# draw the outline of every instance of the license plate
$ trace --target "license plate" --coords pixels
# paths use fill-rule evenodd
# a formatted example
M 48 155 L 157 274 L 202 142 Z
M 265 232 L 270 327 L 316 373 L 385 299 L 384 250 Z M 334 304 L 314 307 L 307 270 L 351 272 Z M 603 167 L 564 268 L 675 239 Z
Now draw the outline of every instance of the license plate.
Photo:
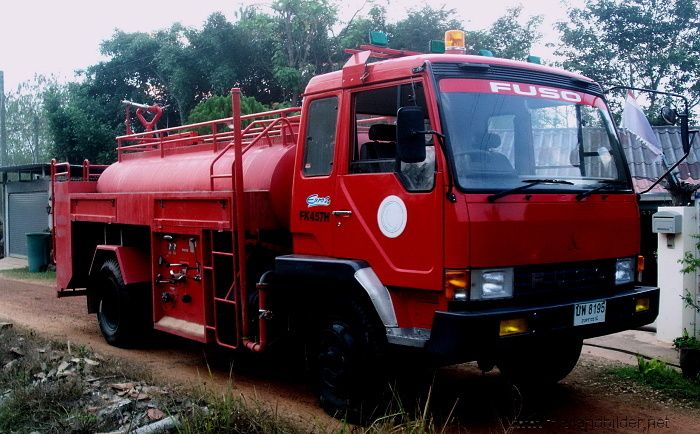
M 599 301 L 583 303 L 579 303 L 575 305 L 574 314 L 574 326 L 578 326 L 591 324 L 605 322 L 606 301 L 604 299 L 603 301 Z

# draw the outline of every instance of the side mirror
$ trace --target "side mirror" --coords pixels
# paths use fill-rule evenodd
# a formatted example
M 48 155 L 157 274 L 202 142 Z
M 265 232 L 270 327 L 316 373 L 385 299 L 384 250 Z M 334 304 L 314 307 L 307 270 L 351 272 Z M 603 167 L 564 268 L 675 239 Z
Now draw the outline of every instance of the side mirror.
M 424 125 L 424 114 L 422 108 L 417 106 L 408 106 L 399 108 L 397 115 L 397 135 L 396 139 L 397 149 L 397 157 L 401 162 L 410 163 L 414 163 L 423 162 L 426 157 L 426 151 Z
M 671 125 L 675 125 L 677 122 L 678 114 L 676 110 L 666 106 L 661 108 L 661 117 L 666 124 Z
M 678 110 L 667 107 L 663 107 L 661 110 L 661 117 L 666 124 L 675 126 L 680 118 L 681 139 L 684 153 L 688 154 L 690 150 L 689 127 L 688 113 L 679 113 Z

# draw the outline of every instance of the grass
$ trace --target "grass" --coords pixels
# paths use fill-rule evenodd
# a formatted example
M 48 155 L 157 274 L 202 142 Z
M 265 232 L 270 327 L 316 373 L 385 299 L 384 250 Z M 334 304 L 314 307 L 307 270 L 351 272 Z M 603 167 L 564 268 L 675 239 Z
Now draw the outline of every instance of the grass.
M 434 434 L 446 432 L 447 422 L 439 428 L 429 413 L 429 399 L 418 413 L 413 415 L 401 405 L 399 398 L 395 396 L 386 415 L 375 420 L 366 427 L 352 426 L 339 422 L 335 429 L 314 425 L 302 427 L 299 423 L 277 413 L 260 402 L 247 400 L 241 396 L 237 396 L 230 387 L 226 392 L 219 396 L 215 396 L 205 390 L 200 392 L 201 406 L 195 406 L 189 414 L 180 415 L 181 424 L 176 431 L 181 434 L 238 433 L 266 434 L 271 433 L 311 433 L 334 434 Z
M 215 396 L 205 391 L 200 392 L 200 406 L 194 406 L 191 412 L 180 417 L 181 424 L 176 431 L 182 434 L 212 434 L 224 432 L 229 433 L 273 434 L 280 433 L 300 434 L 315 431 L 309 428 L 302 428 L 299 424 L 288 419 L 267 408 L 261 403 L 247 401 L 241 396 L 235 395 L 231 387 L 225 393 L 219 396 Z
M 0 270 L 0 275 L 11 279 L 22 280 L 43 280 L 50 281 L 55 280 L 56 276 L 55 271 L 35 272 L 29 272 L 28 266 L 23 268 L 4 270 Z
M 148 392 L 156 405 L 168 415 L 177 416 L 180 424 L 174 431 L 182 434 L 217 433 L 223 432 L 232 433 L 359 433 L 381 434 L 387 433 L 424 434 L 442 432 L 445 426 L 436 426 L 429 411 L 430 398 L 415 414 L 401 406 L 397 396 L 389 415 L 379 418 L 367 427 L 354 427 L 340 422 L 334 427 L 306 424 L 278 413 L 276 408 L 256 399 L 246 398 L 236 392 L 232 383 L 225 393 L 218 394 L 203 388 L 187 389 L 157 384 L 151 373 L 140 365 L 113 358 L 106 359 L 97 355 L 88 347 L 54 340 L 43 339 L 32 332 L 14 328 L 0 329 L 0 432 L 82 433 L 115 431 L 124 427 L 125 420 L 99 416 L 102 410 L 113 402 L 115 391 L 110 389 L 110 384 L 130 382 L 161 387 L 166 392 Z M 100 363 L 96 366 L 85 365 L 66 376 L 52 375 L 61 363 L 84 357 Z M 127 417 L 135 419 L 139 410 L 133 410 Z
M 83 380 L 78 377 L 68 376 L 50 381 L 39 381 L 36 375 L 52 368 L 63 360 L 62 353 L 67 350 L 66 345 L 43 340 L 32 334 L 9 329 L 0 331 L 0 397 L 0 432 L 26 432 L 37 430 L 48 433 L 73 432 L 93 432 L 101 428 L 96 417 L 83 411 L 85 385 Z
M 650 387 L 661 392 L 668 397 L 680 400 L 688 400 L 696 406 L 700 406 L 700 382 L 690 380 L 674 369 L 666 365 L 663 361 L 657 360 L 645 360 L 639 357 L 638 362 L 638 367 L 632 367 L 628 366 L 612 368 L 609 372 L 615 376 L 627 380 L 631 380 Z
M 14 328 L 0 329 L 0 432 L 85 433 L 123 429 L 124 421 L 99 416 L 102 408 L 112 402 L 105 399 L 114 395 L 114 391 L 108 393 L 110 383 L 135 382 L 154 384 L 153 376 L 140 365 L 111 358 L 107 360 L 94 354 L 91 349 L 85 346 L 43 339 L 33 333 Z M 161 409 L 168 415 L 176 415 L 180 425 L 174 431 L 182 434 L 233 433 L 265 434 L 270 433 L 353 433 L 382 434 L 387 433 L 430 434 L 444 431 L 444 426 L 436 426 L 429 411 L 430 393 L 424 405 L 414 413 L 401 405 L 399 398 L 395 395 L 387 415 L 376 420 L 367 427 L 354 427 L 340 422 L 334 427 L 305 424 L 281 414 L 264 402 L 238 395 L 231 383 L 224 393 L 216 393 L 206 389 L 169 389 L 159 400 Z M 55 372 L 60 363 L 78 359 L 100 360 L 99 365 L 83 368 L 63 377 L 46 373 Z M 95 388 L 94 379 L 104 378 L 102 388 Z
M 85 433 L 104 431 L 113 431 L 120 426 L 121 421 L 98 416 L 97 411 L 110 403 L 101 397 L 115 394 L 109 391 L 111 383 L 134 381 L 148 382 L 152 377 L 141 366 L 115 359 L 105 360 L 85 346 L 43 339 L 32 332 L 14 328 L 0 329 L 0 432 Z M 64 374 L 57 373 L 62 363 L 72 362 L 71 369 Z M 101 361 L 96 365 L 88 365 L 80 361 L 86 358 Z M 155 400 L 163 401 L 156 391 L 149 395 Z

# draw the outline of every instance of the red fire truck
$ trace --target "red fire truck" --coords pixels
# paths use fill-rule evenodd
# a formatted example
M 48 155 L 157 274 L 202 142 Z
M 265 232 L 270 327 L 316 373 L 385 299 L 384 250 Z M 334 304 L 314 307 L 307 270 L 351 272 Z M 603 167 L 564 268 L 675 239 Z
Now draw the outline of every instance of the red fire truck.
M 86 296 L 88 311 L 96 314 L 101 332 L 111 345 L 128 346 L 150 329 L 232 349 L 262 352 L 284 341 L 309 349 L 316 369 L 321 403 L 329 412 L 354 418 L 371 401 L 386 372 L 392 370 L 389 355 L 401 348 L 442 363 L 478 360 L 485 370 L 496 365 L 515 381 L 557 382 L 577 364 L 583 339 L 650 324 L 657 316 L 659 289 L 634 283 L 644 264 L 639 259 L 639 209 L 620 142 L 600 85 L 585 77 L 539 64 L 468 55 L 450 44 L 445 54 L 408 53 L 377 46 L 360 46 L 341 70 L 314 77 L 305 90 L 302 107 L 241 116 L 239 90 L 232 89 L 233 117 L 214 121 L 118 136 L 116 163 L 98 167 L 85 162 L 80 177 L 65 163 L 52 164 L 54 240 L 58 296 Z

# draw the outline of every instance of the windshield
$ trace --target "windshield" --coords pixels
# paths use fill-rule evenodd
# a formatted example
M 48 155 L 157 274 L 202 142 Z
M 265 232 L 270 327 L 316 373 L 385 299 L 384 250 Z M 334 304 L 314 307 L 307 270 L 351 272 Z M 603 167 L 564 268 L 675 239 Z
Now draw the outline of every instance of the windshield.
M 498 82 L 487 80 L 449 78 L 440 80 L 441 101 L 444 126 L 454 163 L 457 183 L 464 190 L 496 191 L 517 187 L 534 179 L 565 180 L 569 182 L 540 182 L 529 190 L 585 190 L 606 185 L 606 190 L 629 189 L 629 182 L 621 154 L 621 148 L 604 102 L 601 98 L 585 93 L 551 87 L 509 82 Z

